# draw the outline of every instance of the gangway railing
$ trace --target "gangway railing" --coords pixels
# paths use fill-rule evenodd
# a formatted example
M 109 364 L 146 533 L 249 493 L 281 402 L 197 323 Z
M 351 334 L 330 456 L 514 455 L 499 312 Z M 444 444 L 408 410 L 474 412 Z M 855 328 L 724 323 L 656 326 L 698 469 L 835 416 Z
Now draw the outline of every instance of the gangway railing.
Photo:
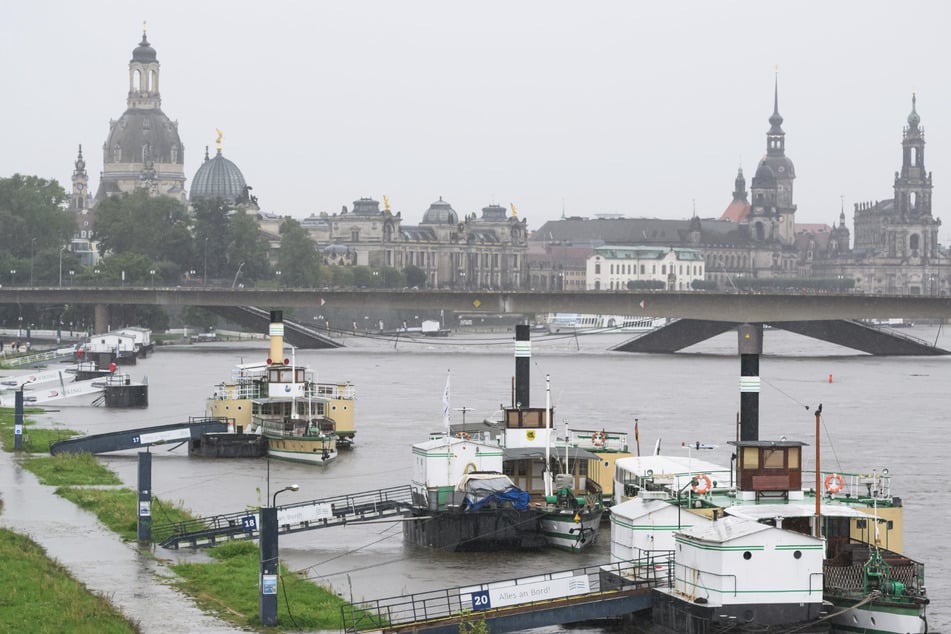
M 292 533 L 403 515 L 412 505 L 412 491 L 409 485 L 344 495 L 279 506 L 277 510 L 279 534 Z M 194 548 L 210 547 L 225 541 L 258 539 L 260 525 L 259 506 L 244 511 L 185 521 L 152 526 L 153 537 L 162 547 L 176 549 L 182 546 Z
M 3 359 L 3 365 L 10 367 L 16 367 L 34 364 L 57 359 L 65 359 L 72 358 L 76 353 L 71 349 L 55 349 L 38 352 L 32 352 Z
M 458 587 L 343 605 L 341 609 L 344 631 L 348 633 L 371 631 L 394 632 L 422 632 L 428 629 L 439 629 L 472 618 L 484 619 L 491 629 L 491 621 L 508 613 L 564 608 L 566 612 L 558 617 L 561 623 L 572 623 L 572 613 L 583 614 L 571 608 L 581 603 L 596 603 L 605 607 L 605 618 L 611 610 L 607 602 L 647 589 L 672 587 L 674 576 L 673 551 L 654 551 L 638 559 L 547 573 L 532 576 Z

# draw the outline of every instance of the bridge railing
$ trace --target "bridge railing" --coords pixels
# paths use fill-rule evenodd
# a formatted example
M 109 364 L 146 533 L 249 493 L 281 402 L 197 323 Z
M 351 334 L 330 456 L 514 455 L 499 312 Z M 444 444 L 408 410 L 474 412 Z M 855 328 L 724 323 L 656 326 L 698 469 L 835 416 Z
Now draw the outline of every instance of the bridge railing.
M 550 605 L 559 600 L 605 599 L 624 591 L 653 587 L 673 587 L 673 551 L 655 551 L 640 559 L 585 567 L 475 585 L 457 587 L 403 596 L 361 602 L 345 605 L 341 608 L 344 631 L 350 633 L 384 629 L 388 627 L 417 625 L 456 620 L 478 612 L 488 616 L 508 609 Z
M 409 485 L 395 487 L 283 505 L 278 507 L 278 524 L 280 532 L 292 532 L 372 518 L 384 513 L 398 513 L 411 506 L 413 494 Z M 164 547 L 175 548 L 182 542 L 190 542 L 193 546 L 214 544 L 214 538 L 233 536 L 252 537 L 256 535 L 259 527 L 259 507 L 253 507 L 244 511 L 153 526 L 152 530 L 153 540 Z

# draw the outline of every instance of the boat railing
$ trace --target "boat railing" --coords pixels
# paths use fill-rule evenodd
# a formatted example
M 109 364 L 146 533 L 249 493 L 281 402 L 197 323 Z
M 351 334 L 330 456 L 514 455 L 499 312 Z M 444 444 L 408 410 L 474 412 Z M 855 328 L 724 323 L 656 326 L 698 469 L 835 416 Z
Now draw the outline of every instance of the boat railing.
M 306 396 L 327 398 L 332 399 L 355 399 L 355 387 L 348 383 L 344 384 L 332 383 L 309 383 L 305 393 Z
M 653 587 L 671 587 L 673 571 L 673 553 L 669 551 L 657 551 L 646 558 L 545 573 L 532 576 L 450 588 L 402 596 L 345 604 L 341 609 L 345 633 L 378 630 L 383 626 L 432 625 L 442 623 L 449 625 L 474 612 L 487 614 L 502 609 L 523 608 L 541 604 L 550 606 L 557 602 L 601 600 L 615 597 L 621 592 Z M 520 590 L 526 599 L 498 603 L 500 594 L 519 594 Z M 534 595 L 545 597 L 532 600 L 532 589 L 544 587 L 546 591 Z
M 865 544 L 855 542 L 851 545 L 858 548 L 856 556 L 831 558 L 823 561 L 824 589 L 851 592 L 863 592 L 868 591 L 865 571 L 870 559 L 869 550 Z M 901 583 L 906 588 L 905 595 L 925 595 L 924 582 L 924 564 L 890 551 L 880 551 L 882 560 L 888 569 L 888 581 Z
M 829 494 L 839 497 L 848 497 L 856 500 L 869 499 L 888 502 L 892 500 L 890 485 L 892 480 L 886 468 L 880 471 L 874 470 L 870 473 L 852 473 L 821 470 L 820 479 L 823 495 Z M 802 473 L 802 480 L 804 487 L 814 488 L 815 475 L 815 471 L 804 471 Z

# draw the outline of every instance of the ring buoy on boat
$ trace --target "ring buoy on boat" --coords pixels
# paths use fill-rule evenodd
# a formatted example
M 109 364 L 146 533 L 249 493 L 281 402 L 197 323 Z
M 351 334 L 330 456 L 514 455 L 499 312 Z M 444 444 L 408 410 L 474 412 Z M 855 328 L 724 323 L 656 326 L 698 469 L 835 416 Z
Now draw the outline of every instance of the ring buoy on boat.
M 595 446 L 599 447 L 603 445 L 605 441 L 605 435 L 603 431 L 599 431 L 592 434 L 592 441 Z
M 709 475 L 701 474 L 696 476 L 697 484 L 692 487 L 692 491 L 700 495 L 708 493 L 712 487 L 712 481 Z
M 467 441 L 471 439 L 471 437 L 468 433 L 464 431 L 460 431 L 455 434 L 455 438 L 456 437 Z
M 840 492 L 845 486 L 844 479 L 838 473 L 832 473 L 827 476 L 824 481 L 824 486 L 827 491 L 832 494 Z
M 464 474 L 467 474 L 472 473 L 478 470 L 476 465 L 475 464 L 475 463 L 470 462 L 465 466 L 464 470 Z

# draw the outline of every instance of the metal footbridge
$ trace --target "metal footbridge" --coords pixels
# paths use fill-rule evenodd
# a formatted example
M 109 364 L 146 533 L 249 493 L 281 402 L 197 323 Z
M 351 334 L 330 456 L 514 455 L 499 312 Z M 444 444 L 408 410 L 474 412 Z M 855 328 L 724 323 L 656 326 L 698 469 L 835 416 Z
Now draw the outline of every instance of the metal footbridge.
M 652 607 L 652 589 L 673 587 L 673 551 L 657 551 L 635 560 L 606 564 L 519 578 L 344 605 L 341 609 L 345 632 L 456 634 L 463 630 L 463 625 L 484 621 L 493 634 L 522 631 L 533 628 L 627 616 Z
M 227 432 L 230 419 L 220 417 L 191 417 L 188 422 L 82 436 L 54 442 L 50 446 L 51 455 L 84 453 L 97 454 L 140 448 L 154 445 L 173 444 L 177 446 L 183 443 L 200 440 L 203 434 Z
M 401 516 L 412 507 L 412 491 L 409 485 L 359 493 L 343 495 L 281 506 L 277 507 L 278 533 L 285 534 Z M 210 547 L 222 542 L 255 539 L 259 537 L 260 518 L 259 509 L 255 508 L 240 512 L 162 525 L 154 525 L 152 529 L 153 539 L 163 547 L 176 549 L 182 546 L 194 548 Z

